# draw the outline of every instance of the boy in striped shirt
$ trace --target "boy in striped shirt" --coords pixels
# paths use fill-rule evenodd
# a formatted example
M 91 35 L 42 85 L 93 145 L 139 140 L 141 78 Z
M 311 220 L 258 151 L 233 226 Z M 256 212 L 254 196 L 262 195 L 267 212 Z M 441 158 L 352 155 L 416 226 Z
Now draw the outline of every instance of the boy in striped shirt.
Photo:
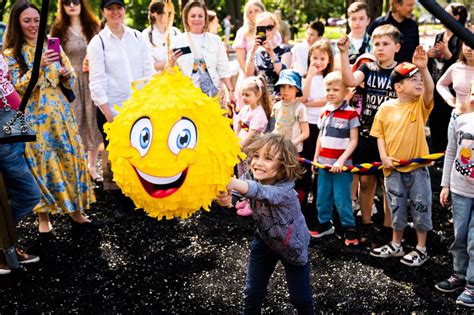
M 335 71 L 327 75 L 324 79 L 327 103 L 323 109 L 318 124 L 320 131 L 317 142 L 314 158 L 315 162 L 332 166 L 330 170 L 320 169 L 318 173 L 317 207 L 319 223 L 315 231 L 311 231 L 311 236 L 317 238 L 334 233 L 334 228 L 332 222 L 332 209 L 335 204 L 340 217 L 342 226 L 344 230 L 345 246 L 358 245 L 358 241 L 351 201 L 352 174 L 348 172 L 342 172 L 342 167 L 352 164 L 352 153 L 357 145 L 358 139 L 358 128 L 360 124 L 357 112 L 350 105 L 345 99 L 349 88 L 343 83 L 341 72 Z

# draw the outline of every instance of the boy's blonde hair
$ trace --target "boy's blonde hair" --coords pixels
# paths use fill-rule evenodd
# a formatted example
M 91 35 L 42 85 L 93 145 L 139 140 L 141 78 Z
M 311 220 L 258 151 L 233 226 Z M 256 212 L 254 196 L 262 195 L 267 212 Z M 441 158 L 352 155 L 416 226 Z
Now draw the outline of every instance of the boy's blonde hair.
M 342 74 L 341 71 L 333 71 L 326 75 L 323 80 L 326 86 L 332 84 L 340 84 L 346 88 L 347 88 L 347 86 L 344 82 L 342 78 Z
M 382 25 L 377 27 L 373 32 L 371 38 L 372 36 L 372 40 L 385 36 L 386 36 L 390 37 L 397 45 L 400 41 L 401 34 L 400 32 L 396 27 L 390 24 L 385 24 L 387 25 Z
M 254 141 L 245 148 L 245 153 L 252 159 L 255 153 L 262 148 L 265 148 L 267 154 L 279 159 L 280 163 L 278 167 L 276 181 L 294 181 L 300 178 L 305 171 L 298 160 L 298 152 L 296 147 L 290 140 L 279 134 L 270 133 L 268 134 L 264 134 L 256 137 Z

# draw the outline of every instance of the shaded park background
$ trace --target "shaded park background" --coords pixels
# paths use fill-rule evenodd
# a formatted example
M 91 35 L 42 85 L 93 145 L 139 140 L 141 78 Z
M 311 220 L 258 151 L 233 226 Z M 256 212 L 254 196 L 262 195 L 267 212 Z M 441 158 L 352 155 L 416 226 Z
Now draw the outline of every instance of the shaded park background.
M 301 29 L 305 23 L 318 19 L 322 19 L 326 21 L 330 18 L 344 18 L 347 6 L 356 0 L 261 0 L 270 12 L 276 9 L 282 10 L 283 18 L 289 21 L 292 25 Z M 232 17 L 233 24 L 239 26 L 243 23 L 242 13 L 246 0 L 204 0 L 209 8 L 216 11 L 221 21 L 229 13 Z M 128 25 L 134 28 L 142 30 L 148 25 L 147 16 L 147 10 L 150 0 L 125 0 L 127 11 L 127 21 Z M 390 0 L 365 0 L 369 5 L 372 20 L 388 11 Z M 7 21 L 9 9 L 15 0 L 0 0 L 0 21 Z M 173 0 L 177 13 L 175 23 L 178 27 L 181 26 L 181 19 L 180 14 L 181 8 L 190 0 Z M 50 5 L 49 26 L 55 18 L 57 10 L 57 1 L 51 1 Z M 414 14 L 417 19 L 429 15 L 426 10 L 423 9 L 421 5 L 417 5 Z M 473 16 L 474 5 L 472 4 L 472 0 L 457 0 L 456 2 L 463 3 L 471 12 L 471 16 Z M 96 9 L 96 13 L 99 15 L 100 0 L 89 0 L 92 7 Z M 437 2 L 443 6 L 452 0 L 438 0 Z M 32 0 L 32 2 L 40 6 L 42 0 Z M 344 25 L 340 26 L 345 29 Z M 238 29 L 235 27 L 234 32 Z

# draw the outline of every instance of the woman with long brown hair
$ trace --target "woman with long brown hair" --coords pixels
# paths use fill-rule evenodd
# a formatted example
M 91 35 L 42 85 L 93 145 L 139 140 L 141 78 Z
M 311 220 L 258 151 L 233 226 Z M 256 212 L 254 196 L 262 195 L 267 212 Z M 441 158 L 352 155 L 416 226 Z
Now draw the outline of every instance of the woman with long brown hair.
M 89 173 L 93 181 L 97 183 L 101 180 L 96 170 L 96 165 L 99 145 L 102 143 L 102 138 L 97 126 L 96 113 L 96 108 L 92 101 L 89 86 L 89 76 L 87 67 L 83 67 L 86 56 L 87 46 L 91 39 L 99 30 L 99 19 L 95 16 L 90 8 L 87 0 L 59 0 L 58 5 L 58 14 L 51 28 L 51 36 L 60 38 L 62 46 L 71 63 L 77 74 L 77 79 L 74 89 L 76 100 L 71 104 L 76 118 L 83 144 L 88 153 Z
M 34 210 L 38 213 L 40 235 L 50 238 L 52 227 L 48 213 L 68 213 L 74 222 L 81 224 L 91 222 L 83 213 L 96 201 L 87 172 L 87 163 L 86 156 L 70 104 L 61 88 L 71 89 L 74 85 L 76 76 L 68 58 L 62 50 L 58 53 L 51 49 L 44 49 L 40 64 L 39 78 L 35 88 L 32 93 L 25 110 L 31 126 L 37 134 L 37 141 L 27 143 L 25 151 L 26 160 L 41 191 L 41 198 Z M 10 69 L 10 78 L 19 94 L 23 96 L 30 81 L 37 39 L 46 39 L 44 34 L 39 34 L 40 10 L 27 0 L 18 0 L 12 7 L 5 36 L 4 55 Z

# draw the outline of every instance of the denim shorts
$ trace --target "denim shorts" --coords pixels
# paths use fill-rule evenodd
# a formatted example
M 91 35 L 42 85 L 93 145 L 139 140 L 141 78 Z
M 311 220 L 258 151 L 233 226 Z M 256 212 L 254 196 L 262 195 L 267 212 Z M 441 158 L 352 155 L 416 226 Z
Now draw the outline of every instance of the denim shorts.
M 413 219 L 414 226 L 418 230 L 428 231 L 432 229 L 432 192 L 429 172 L 427 167 L 421 167 L 409 172 L 403 172 L 393 171 L 391 175 L 385 178 L 385 187 L 388 197 L 388 201 L 392 214 L 392 228 L 397 231 L 403 230 L 407 225 L 407 216 L 409 208 Z

